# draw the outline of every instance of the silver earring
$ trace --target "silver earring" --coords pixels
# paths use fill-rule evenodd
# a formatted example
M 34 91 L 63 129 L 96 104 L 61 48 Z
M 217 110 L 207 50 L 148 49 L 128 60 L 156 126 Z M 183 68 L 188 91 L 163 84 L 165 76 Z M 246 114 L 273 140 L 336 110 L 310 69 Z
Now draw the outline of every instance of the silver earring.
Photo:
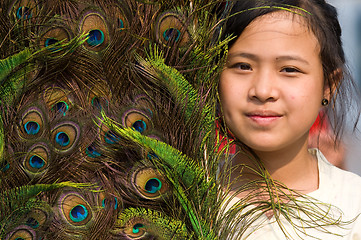
M 321 101 L 322 106 L 327 106 L 329 102 L 327 99 L 322 99 L 322 103 Z

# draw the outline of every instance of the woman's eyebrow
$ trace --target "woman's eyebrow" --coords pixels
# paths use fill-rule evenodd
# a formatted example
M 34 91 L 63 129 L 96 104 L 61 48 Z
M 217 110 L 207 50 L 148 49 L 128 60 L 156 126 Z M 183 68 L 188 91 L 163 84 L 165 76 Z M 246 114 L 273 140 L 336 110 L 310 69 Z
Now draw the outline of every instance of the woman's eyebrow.
M 276 61 L 298 61 L 308 65 L 310 65 L 310 63 L 305 59 L 301 57 L 294 55 L 282 55 L 284 56 L 280 56 L 276 57 Z M 229 53 L 227 58 L 240 57 L 246 58 L 251 60 L 256 61 L 260 59 L 260 57 L 254 54 L 245 52 L 236 52 L 232 53 Z
M 298 61 L 308 65 L 310 65 L 310 63 L 305 59 L 301 57 L 293 55 L 283 55 L 285 56 L 280 56 L 276 58 L 276 61 Z
M 228 54 L 228 58 L 237 57 L 241 57 L 256 61 L 257 60 L 259 60 L 259 57 L 257 55 L 249 53 L 243 52 L 233 52 L 235 53 L 230 53 Z

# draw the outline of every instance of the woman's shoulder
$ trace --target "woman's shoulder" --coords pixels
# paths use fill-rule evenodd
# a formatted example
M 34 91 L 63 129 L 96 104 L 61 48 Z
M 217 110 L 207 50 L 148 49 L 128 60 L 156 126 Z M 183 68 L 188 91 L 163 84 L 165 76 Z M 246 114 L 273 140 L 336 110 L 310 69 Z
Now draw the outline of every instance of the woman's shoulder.
M 334 166 L 330 163 L 327 160 L 317 148 L 310 150 L 313 155 L 314 153 L 318 160 L 319 174 L 319 189 L 315 192 L 314 196 L 322 201 L 326 201 L 339 207 L 342 209 L 347 209 L 351 207 L 355 210 L 361 211 L 361 177 L 353 172 L 346 171 Z
M 318 149 L 315 149 L 316 155 L 318 160 L 318 164 L 319 168 L 320 178 L 324 177 L 328 179 L 328 183 L 335 183 L 338 185 L 342 185 L 343 188 L 351 187 L 354 189 L 356 186 L 360 186 L 358 189 L 361 193 L 361 181 L 361 176 L 360 176 L 356 174 L 339 168 L 331 164 Z

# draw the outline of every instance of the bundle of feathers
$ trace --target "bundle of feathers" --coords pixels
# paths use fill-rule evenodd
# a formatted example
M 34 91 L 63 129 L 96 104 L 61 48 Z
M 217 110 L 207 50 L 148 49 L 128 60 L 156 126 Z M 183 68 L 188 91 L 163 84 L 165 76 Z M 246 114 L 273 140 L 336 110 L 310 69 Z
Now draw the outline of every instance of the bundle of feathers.
M 224 239 L 227 231 L 220 215 L 225 195 L 221 177 L 217 178 L 220 156 L 215 135 L 216 82 L 220 70 L 219 63 L 226 41 L 220 41 L 220 17 L 228 6 L 220 1 L 204 1 L 68 0 L 5 0 L 0 2 L 0 115 L 0 239 Z

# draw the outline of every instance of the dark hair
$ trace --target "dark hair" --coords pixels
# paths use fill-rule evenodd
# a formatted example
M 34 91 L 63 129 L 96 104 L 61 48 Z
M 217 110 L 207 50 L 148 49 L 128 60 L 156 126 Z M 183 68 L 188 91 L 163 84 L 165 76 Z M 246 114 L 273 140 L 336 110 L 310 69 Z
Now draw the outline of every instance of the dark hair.
M 342 45 L 341 36 L 341 29 L 336 8 L 322 0 L 231 0 L 232 8 L 225 25 L 223 35 L 225 38 L 231 36 L 235 37 L 228 43 L 229 49 L 244 30 L 252 21 L 261 16 L 272 12 L 281 11 L 289 11 L 304 17 L 307 23 L 309 28 L 314 34 L 318 40 L 320 48 L 320 56 L 322 61 L 325 84 L 331 87 L 331 100 L 329 106 L 324 110 L 327 116 L 335 133 L 335 140 L 339 139 L 344 129 L 346 119 L 345 114 L 350 110 L 352 99 L 349 93 L 357 93 L 356 86 L 351 77 L 345 63 L 345 56 Z M 355 129 L 358 118 L 356 118 L 353 128 Z

